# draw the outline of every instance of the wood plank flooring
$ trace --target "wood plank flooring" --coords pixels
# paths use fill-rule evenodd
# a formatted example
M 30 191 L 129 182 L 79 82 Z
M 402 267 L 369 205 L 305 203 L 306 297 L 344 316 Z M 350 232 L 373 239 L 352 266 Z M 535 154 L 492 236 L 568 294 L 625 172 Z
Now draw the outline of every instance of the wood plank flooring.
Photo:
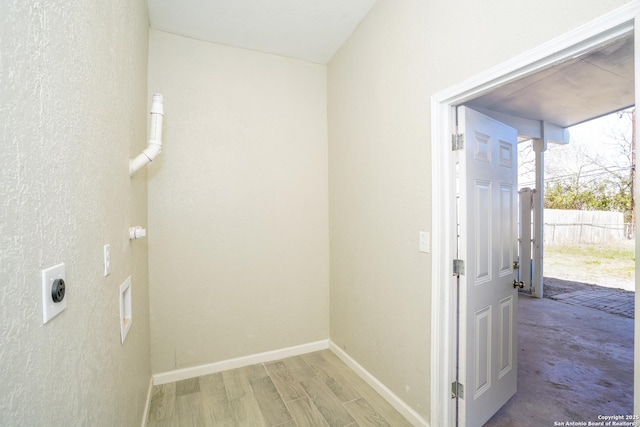
M 259 364 L 159 386 L 154 386 L 148 419 L 148 427 L 187 427 L 192 426 L 257 427 L 371 427 L 411 427 L 409 422 L 329 350 L 316 352 L 267 363 Z

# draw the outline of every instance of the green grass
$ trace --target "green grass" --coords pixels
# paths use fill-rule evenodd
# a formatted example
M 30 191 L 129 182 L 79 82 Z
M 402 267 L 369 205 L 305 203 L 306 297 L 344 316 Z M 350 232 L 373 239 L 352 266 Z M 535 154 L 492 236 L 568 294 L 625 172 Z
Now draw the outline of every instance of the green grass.
M 605 259 L 625 260 L 635 262 L 635 251 L 631 248 L 616 247 L 599 245 L 584 245 L 568 246 L 569 245 L 548 246 L 545 247 L 545 254 L 570 255 L 584 258 L 587 261 L 600 262 L 600 260 Z
M 618 244 L 613 244 L 549 245 L 544 247 L 545 275 L 572 280 L 579 281 L 583 280 L 592 283 L 605 280 L 613 281 L 618 280 L 633 280 L 635 273 L 635 250 L 633 242 L 622 242 Z

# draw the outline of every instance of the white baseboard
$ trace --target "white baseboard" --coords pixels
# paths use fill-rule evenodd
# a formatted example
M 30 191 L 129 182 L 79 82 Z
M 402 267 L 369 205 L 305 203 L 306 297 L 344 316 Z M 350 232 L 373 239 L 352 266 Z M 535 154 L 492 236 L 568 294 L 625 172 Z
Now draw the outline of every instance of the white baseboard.
M 420 427 L 430 427 L 429 423 L 420 415 L 396 395 L 374 376 L 370 373 L 353 359 L 337 345 L 333 341 L 329 341 L 329 349 L 333 352 L 343 361 L 380 395 L 409 421 L 415 426 Z
M 237 368 L 248 366 L 255 364 L 268 362 L 330 348 L 328 339 L 297 346 L 266 352 L 241 357 L 208 364 L 155 374 L 153 376 L 153 385 L 159 385 L 215 373 Z
M 141 427 L 147 427 L 149 410 L 150 408 L 150 404 L 152 396 L 153 382 L 153 377 L 151 377 L 149 381 L 148 393 L 147 394 L 145 406 L 142 420 Z

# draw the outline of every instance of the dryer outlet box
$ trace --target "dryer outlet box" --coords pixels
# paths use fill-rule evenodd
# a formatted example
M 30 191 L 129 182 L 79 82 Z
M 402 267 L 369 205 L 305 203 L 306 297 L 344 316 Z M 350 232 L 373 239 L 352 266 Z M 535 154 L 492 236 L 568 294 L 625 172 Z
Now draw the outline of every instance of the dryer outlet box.
M 52 267 L 42 270 L 42 293 L 43 315 L 43 325 L 66 309 L 67 302 L 66 289 L 65 264 L 61 263 Z

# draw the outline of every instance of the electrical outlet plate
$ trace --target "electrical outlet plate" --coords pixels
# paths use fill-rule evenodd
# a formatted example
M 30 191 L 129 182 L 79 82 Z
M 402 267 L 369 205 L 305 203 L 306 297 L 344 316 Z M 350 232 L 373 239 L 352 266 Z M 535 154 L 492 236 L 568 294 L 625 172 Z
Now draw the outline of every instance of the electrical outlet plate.
M 43 324 L 45 324 L 66 309 L 67 301 L 66 295 L 60 302 L 54 302 L 52 296 L 52 288 L 53 284 L 56 279 L 63 279 L 66 283 L 65 270 L 65 264 L 61 263 L 52 267 L 42 270 L 42 293 L 43 315 Z

